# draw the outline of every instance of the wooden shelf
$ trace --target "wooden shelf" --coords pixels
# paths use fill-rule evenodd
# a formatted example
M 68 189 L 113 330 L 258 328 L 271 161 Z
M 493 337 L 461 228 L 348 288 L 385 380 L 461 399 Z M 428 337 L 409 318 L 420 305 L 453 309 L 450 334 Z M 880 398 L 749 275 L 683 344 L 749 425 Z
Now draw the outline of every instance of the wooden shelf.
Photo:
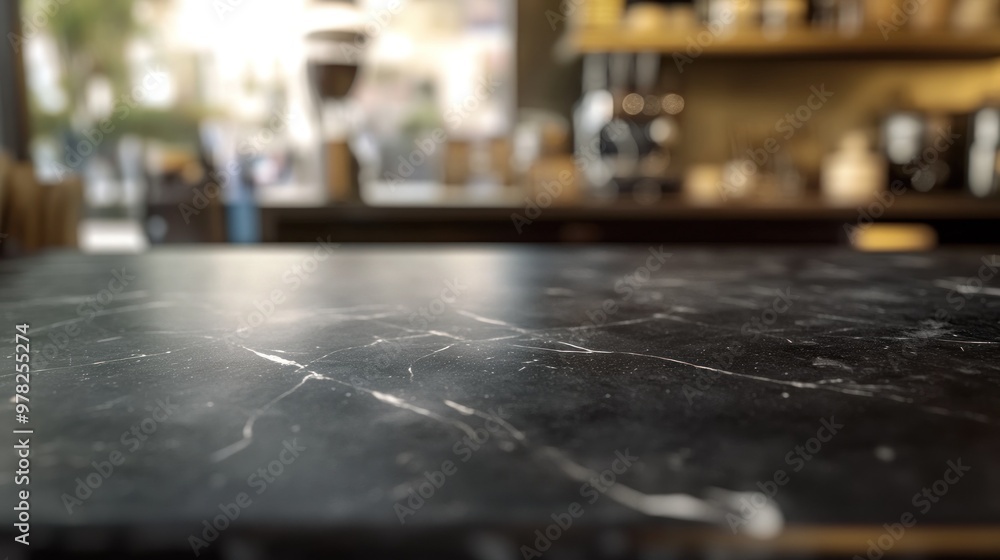
M 641 52 L 686 53 L 690 45 L 699 45 L 704 51 L 697 57 L 726 58 L 814 58 L 929 59 L 971 59 L 1000 57 L 1000 32 L 971 34 L 947 31 L 927 32 L 913 32 L 901 31 L 890 33 L 887 40 L 877 28 L 850 36 L 812 29 L 795 30 L 778 37 L 767 36 L 761 31 L 749 31 L 726 35 L 713 36 L 704 28 L 683 32 L 636 31 L 623 27 L 592 27 L 573 30 L 567 38 L 570 48 L 576 53 Z

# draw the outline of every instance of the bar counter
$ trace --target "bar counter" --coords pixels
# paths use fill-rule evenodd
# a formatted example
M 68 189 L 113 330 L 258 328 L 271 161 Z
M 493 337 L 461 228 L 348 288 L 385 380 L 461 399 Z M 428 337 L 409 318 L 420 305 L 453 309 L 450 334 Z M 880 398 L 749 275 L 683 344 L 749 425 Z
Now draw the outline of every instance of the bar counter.
M 468 558 L 579 557 L 666 557 L 721 549 L 786 554 L 866 555 L 871 543 L 892 543 L 893 552 L 1000 554 L 1000 276 L 1000 257 L 981 252 L 885 254 L 794 248 L 758 250 L 678 249 L 667 246 L 351 246 L 322 241 L 290 249 L 161 249 L 125 256 L 58 253 L 0 263 L 0 309 L 11 357 L 16 324 L 28 324 L 31 352 L 31 551 L 75 555 L 113 545 L 126 553 L 257 559 L 247 551 L 281 551 L 283 559 L 331 552 Z M 13 473 L 17 457 L 7 451 L 0 464 Z M 14 399 L 4 399 L 4 415 L 14 424 Z M 14 496 L 14 476 L 4 476 L 5 495 Z M 2 376 L 14 387 L 14 359 Z M 6 506 L 9 533 L 15 514 Z

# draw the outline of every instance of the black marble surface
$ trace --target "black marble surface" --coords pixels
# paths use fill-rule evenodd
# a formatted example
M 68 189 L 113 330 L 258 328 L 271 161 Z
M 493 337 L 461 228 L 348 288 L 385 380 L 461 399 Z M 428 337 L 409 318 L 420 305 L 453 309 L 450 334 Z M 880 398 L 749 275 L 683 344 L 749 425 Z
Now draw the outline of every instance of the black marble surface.
M 137 256 L 90 256 L 62 253 L 0 263 L 0 328 L 7 330 L 4 357 L 12 356 L 14 324 L 29 323 L 32 348 L 32 523 L 40 538 L 58 527 L 170 528 L 184 539 L 243 491 L 252 499 L 233 527 L 315 527 L 331 531 L 363 526 L 394 530 L 472 525 L 542 528 L 575 501 L 584 509 L 580 525 L 706 524 L 728 532 L 726 513 L 739 514 L 739 502 L 783 470 L 788 482 L 742 528 L 762 535 L 798 525 L 882 525 L 911 510 L 923 524 L 1000 524 L 1000 276 L 983 264 L 1000 258 L 977 252 L 910 255 L 869 255 L 813 249 L 738 251 L 637 247 L 341 247 L 320 245 L 266 249 L 164 249 Z M 396 507 L 448 460 L 456 471 L 401 524 Z M 592 505 L 580 484 L 626 452 L 637 458 Z M 912 499 L 958 460 L 972 468 L 924 512 Z M 91 494 L 67 511 L 67 497 L 114 452 L 124 458 Z M 831 419 L 842 428 L 808 459 L 793 455 Z M 502 416 L 478 450 L 461 440 L 486 425 L 490 413 Z M 247 478 L 281 457 L 291 459 L 270 482 Z M 9 451 L 0 455 L 1 470 L 13 472 L 15 458 Z M 13 359 L 6 359 L 5 388 L 13 385 Z M 13 501 L 13 477 L 4 475 L 0 485 Z M 128 434 L 146 420 L 146 440 Z M 13 418 L 13 403 L 4 398 L 2 417 Z M 290 442 L 306 450 L 281 455 Z

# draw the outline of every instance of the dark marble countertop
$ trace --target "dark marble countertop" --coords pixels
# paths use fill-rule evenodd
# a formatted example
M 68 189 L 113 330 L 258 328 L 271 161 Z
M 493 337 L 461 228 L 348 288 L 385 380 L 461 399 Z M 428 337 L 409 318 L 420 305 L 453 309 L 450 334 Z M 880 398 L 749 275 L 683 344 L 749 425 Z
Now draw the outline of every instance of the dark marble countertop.
M 15 324 L 28 323 L 31 342 L 32 522 L 40 537 L 72 528 L 113 527 L 200 534 L 203 522 L 246 495 L 232 528 L 314 527 L 327 532 L 364 527 L 387 531 L 476 525 L 541 529 L 577 503 L 584 526 L 707 527 L 765 537 L 796 526 L 882 526 L 910 511 L 921 526 L 1000 525 L 1000 274 L 1000 258 L 977 252 L 880 256 L 811 249 L 729 251 L 647 247 L 345 246 L 319 245 L 260 249 L 163 249 L 136 256 L 90 256 L 62 253 L 0 263 L 0 328 L 9 331 L 4 356 L 12 356 Z M 0 485 L 13 501 L 13 476 L 3 476 Z M 13 387 L 13 359 L 7 359 L 4 386 Z M 0 455 L 2 470 L 14 471 L 15 456 Z M 3 415 L 13 419 L 14 403 L 4 397 Z

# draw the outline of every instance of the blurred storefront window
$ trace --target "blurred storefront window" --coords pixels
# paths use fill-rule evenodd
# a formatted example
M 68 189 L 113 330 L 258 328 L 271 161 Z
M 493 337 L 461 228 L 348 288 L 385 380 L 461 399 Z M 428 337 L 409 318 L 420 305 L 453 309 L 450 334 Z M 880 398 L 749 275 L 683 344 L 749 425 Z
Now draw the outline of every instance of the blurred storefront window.
M 468 146 L 469 176 L 475 176 L 477 153 L 509 132 L 513 111 L 513 3 L 487 0 L 368 0 L 348 1 L 182 0 L 75 0 L 66 3 L 22 0 L 23 47 L 32 131 L 31 153 L 40 179 L 52 181 L 73 173 L 84 177 L 87 214 L 98 217 L 125 217 L 142 222 L 152 241 L 185 240 L 176 230 L 205 211 L 201 197 L 224 211 L 230 240 L 255 240 L 253 209 L 259 203 L 326 204 L 330 199 L 327 170 L 330 138 L 341 137 L 357 162 L 361 195 L 387 181 L 400 197 L 410 192 L 405 186 L 445 182 L 446 156 L 458 141 Z M 339 36 L 339 55 L 354 64 L 342 95 L 334 100 L 317 93 L 310 38 L 318 35 Z M 177 212 L 182 204 L 189 204 L 198 214 Z M 479 174 L 484 181 L 491 178 L 485 166 Z M 216 197 L 215 182 L 224 187 Z

